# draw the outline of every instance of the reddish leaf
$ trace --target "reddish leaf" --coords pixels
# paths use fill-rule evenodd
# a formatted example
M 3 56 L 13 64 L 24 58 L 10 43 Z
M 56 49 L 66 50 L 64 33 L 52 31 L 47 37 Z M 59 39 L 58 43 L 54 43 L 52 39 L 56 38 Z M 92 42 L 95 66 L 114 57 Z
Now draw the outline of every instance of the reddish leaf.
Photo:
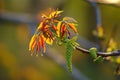
M 68 23 L 69 26 L 75 33 L 79 33 L 78 32 L 76 28 L 73 23 Z

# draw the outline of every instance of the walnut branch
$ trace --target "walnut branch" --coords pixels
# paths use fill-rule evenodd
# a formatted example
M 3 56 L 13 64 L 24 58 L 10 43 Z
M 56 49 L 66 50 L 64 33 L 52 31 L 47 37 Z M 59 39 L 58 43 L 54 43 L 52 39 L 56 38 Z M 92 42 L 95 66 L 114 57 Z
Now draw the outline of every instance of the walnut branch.
M 115 50 L 117 51 L 107 52 L 97 52 L 97 55 L 100 56 L 104 57 L 113 56 L 120 56 L 120 50 Z M 89 54 L 90 52 L 90 51 L 81 47 L 77 46 L 76 47 L 77 50 L 82 52 L 85 53 Z

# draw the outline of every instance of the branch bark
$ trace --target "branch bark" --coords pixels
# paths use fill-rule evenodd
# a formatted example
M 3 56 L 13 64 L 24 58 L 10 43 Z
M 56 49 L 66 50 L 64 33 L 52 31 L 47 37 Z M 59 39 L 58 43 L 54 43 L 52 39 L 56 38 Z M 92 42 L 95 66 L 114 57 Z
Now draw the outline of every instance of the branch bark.
M 100 56 L 104 57 L 113 56 L 120 56 L 120 50 L 115 50 L 117 51 L 107 52 L 97 52 L 97 55 Z M 90 51 L 81 47 L 77 46 L 76 45 L 76 49 L 81 52 L 88 54 L 90 53 Z

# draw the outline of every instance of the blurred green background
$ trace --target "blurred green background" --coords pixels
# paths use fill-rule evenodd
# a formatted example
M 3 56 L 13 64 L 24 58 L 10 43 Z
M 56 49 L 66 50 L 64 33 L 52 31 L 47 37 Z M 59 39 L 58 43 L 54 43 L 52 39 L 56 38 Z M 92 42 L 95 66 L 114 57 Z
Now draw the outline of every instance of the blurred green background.
M 80 36 L 91 42 L 94 42 L 95 40 L 92 33 L 93 29 L 95 29 L 96 25 L 96 16 L 94 7 L 86 0 L 0 0 L 0 80 L 120 80 L 119 76 L 115 76 L 114 74 L 116 67 L 114 63 L 105 62 L 98 64 L 94 63 L 91 58 L 87 55 L 82 54 L 78 51 L 74 51 L 73 56 L 73 64 L 77 70 L 77 72 L 70 74 L 72 73 L 67 72 L 67 70 L 64 65 L 65 64 L 64 60 L 65 54 L 65 47 L 63 46 L 60 47 L 55 45 L 53 46 L 48 47 L 49 51 L 42 57 L 31 56 L 29 50 L 28 52 L 28 47 L 30 39 L 34 32 L 37 26 L 38 16 L 41 12 L 45 12 L 43 10 L 50 8 L 59 8 L 60 10 L 64 10 L 63 16 L 67 16 L 72 17 L 78 21 L 79 25 L 78 29 Z M 120 27 L 120 7 L 118 6 L 106 4 L 98 4 L 100 10 L 102 22 L 102 25 L 104 29 L 105 33 L 104 38 L 105 36 L 105 39 L 102 43 L 102 45 L 103 49 L 110 38 L 111 33 L 113 33 L 113 30 L 116 25 L 118 26 L 115 35 L 113 36 L 117 43 L 118 49 L 120 48 L 119 43 L 120 45 L 120 33 L 119 35 Z M 62 61 L 59 57 L 59 55 L 62 56 Z M 78 77 L 79 76 L 81 78 L 76 78 L 76 76 Z M 53 56 L 52 53 L 56 53 Z M 77 74 L 78 71 L 81 74 Z M 50 54 L 48 53 L 51 52 Z

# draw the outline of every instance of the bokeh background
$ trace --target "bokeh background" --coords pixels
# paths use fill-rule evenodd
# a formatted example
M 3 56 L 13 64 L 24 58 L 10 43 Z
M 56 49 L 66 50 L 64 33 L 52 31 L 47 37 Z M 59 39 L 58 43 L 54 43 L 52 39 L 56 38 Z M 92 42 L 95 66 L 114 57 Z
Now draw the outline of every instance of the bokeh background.
M 65 63 L 65 47 L 63 46 L 59 46 L 55 45 L 47 47 L 47 53 L 45 53 L 43 57 L 39 56 L 38 57 L 34 56 L 31 56 L 29 50 L 28 52 L 28 47 L 30 39 L 39 23 L 39 15 L 43 12 L 44 12 L 49 8 L 59 8 L 59 10 L 64 10 L 64 12 L 61 16 L 67 16 L 72 17 L 77 20 L 79 24 L 78 28 L 80 40 L 78 40 L 81 45 L 88 49 L 93 46 L 99 46 L 96 42 L 97 42 L 92 33 L 92 32 L 96 27 L 96 16 L 95 9 L 88 0 L 0 0 L 0 80 L 120 80 L 119 76 L 114 75 L 114 73 L 116 68 L 116 64 L 115 63 L 105 62 L 97 64 L 93 62 L 91 58 L 87 55 L 83 54 L 82 53 L 78 51 L 74 51 L 73 56 L 73 73 L 69 73 L 66 68 Z M 118 49 L 120 48 L 120 33 L 119 35 L 120 29 L 120 9 L 119 5 L 112 4 L 98 3 L 97 4 L 100 10 L 101 20 L 102 26 L 104 29 L 105 33 L 104 35 L 105 39 L 102 43 L 102 47 L 105 48 L 107 44 L 106 44 L 111 37 L 111 34 L 114 34 L 113 38 L 115 39 L 117 43 Z M 114 26 L 118 26 L 116 30 L 114 32 Z

